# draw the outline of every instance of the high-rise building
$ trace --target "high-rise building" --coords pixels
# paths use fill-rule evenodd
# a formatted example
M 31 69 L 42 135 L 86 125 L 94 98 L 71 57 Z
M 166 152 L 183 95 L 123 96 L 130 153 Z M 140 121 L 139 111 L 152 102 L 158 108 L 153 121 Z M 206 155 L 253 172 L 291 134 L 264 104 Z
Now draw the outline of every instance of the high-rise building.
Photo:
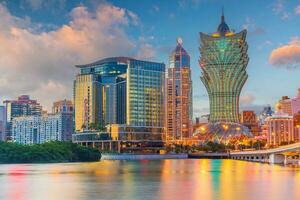
M 37 116 L 41 115 L 42 111 L 42 106 L 35 100 L 30 99 L 29 95 L 20 95 L 17 100 L 6 100 L 3 102 L 5 106 L 6 110 L 6 117 L 7 121 L 6 132 L 7 139 L 10 140 L 11 136 L 12 121 L 15 117 L 26 116 Z
M 57 101 L 53 103 L 52 109 L 52 113 L 60 113 L 62 112 L 73 113 L 73 105 L 72 101 L 64 99 L 64 100 Z
M 67 141 L 71 140 L 71 138 L 73 131 L 73 120 L 72 113 L 60 112 L 62 113 L 51 114 L 40 116 L 34 115 L 36 116 L 27 116 L 17 117 L 13 119 L 12 124 L 12 141 L 23 144 L 39 144 L 50 141 Z
M 76 66 L 80 69 L 80 73 L 76 78 L 74 85 L 75 121 L 76 131 L 82 131 L 82 125 L 86 125 L 87 130 L 89 123 L 97 123 L 104 127 L 115 127 L 110 129 L 118 133 L 119 139 L 130 140 L 146 140 L 150 139 L 161 140 L 164 124 L 164 115 L 165 65 L 160 63 L 138 60 L 126 57 L 115 57 L 103 59 L 91 64 Z M 92 83 L 94 85 L 92 90 Z
M 219 122 L 239 123 L 239 99 L 242 88 L 248 77 L 246 69 L 249 59 L 247 53 L 248 46 L 246 40 L 247 31 L 245 30 L 238 33 L 231 31 L 225 21 L 224 14 L 222 14 L 221 21 L 216 32 L 210 35 L 204 33 L 200 33 L 201 44 L 200 49 L 201 57 L 199 63 L 202 70 L 201 80 L 205 86 L 209 95 L 210 109 L 210 117 L 209 121 L 212 123 Z
M 176 48 L 172 52 L 169 59 L 169 65 L 167 77 L 167 86 L 166 109 L 166 140 L 176 140 L 180 139 L 189 138 L 192 136 L 193 127 L 192 122 L 192 85 L 190 63 L 190 57 L 186 51 L 182 46 L 182 39 L 178 37 Z
M 269 145 L 273 145 L 275 146 L 287 144 L 291 143 L 295 141 L 294 132 L 294 122 L 293 117 L 279 110 L 279 111 L 272 116 L 266 118 L 267 134 L 267 141 Z
M 5 106 L 0 106 L 0 141 L 5 141 L 6 139 L 6 120 L 7 122 L 6 117 L 6 110 Z
M 300 142 L 300 113 L 296 113 L 296 115 L 295 113 L 293 117 L 294 121 L 294 132 L 295 142 Z
M 295 97 L 291 99 L 292 114 L 294 115 L 295 114 L 300 113 L 300 87 L 298 90 L 298 95 Z
M 101 104 L 100 104 L 102 92 L 101 84 L 99 75 L 95 74 L 78 74 L 74 83 L 74 95 L 75 117 L 75 130 L 79 130 L 88 129 L 93 122 L 94 124 L 99 123 L 103 126 L 102 109 Z
M 90 64 L 80 65 L 75 66 L 80 69 L 80 73 L 76 77 L 74 84 L 74 96 L 75 118 L 75 129 L 78 131 L 85 129 L 89 129 L 89 125 L 92 123 L 97 124 L 101 127 L 104 127 L 109 124 L 120 123 L 124 123 L 124 119 L 126 118 L 125 104 L 123 103 L 126 98 L 126 94 L 124 93 L 126 85 L 126 75 L 129 57 L 115 57 L 113 58 L 106 58 Z
M 281 108 L 283 113 L 285 113 L 289 115 L 293 115 L 292 110 L 292 101 L 288 96 L 284 96 L 278 101 L 278 105 L 279 104 Z

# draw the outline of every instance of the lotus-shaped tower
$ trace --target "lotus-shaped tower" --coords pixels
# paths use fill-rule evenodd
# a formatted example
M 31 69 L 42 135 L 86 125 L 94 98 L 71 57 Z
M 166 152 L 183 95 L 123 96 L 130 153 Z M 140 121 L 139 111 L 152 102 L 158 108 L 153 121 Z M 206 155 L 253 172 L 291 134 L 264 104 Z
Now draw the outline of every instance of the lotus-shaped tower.
M 232 32 L 227 24 L 226 24 L 224 15 L 222 12 L 221 22 L 215 33 L 210 34 L 200 33 L 200 42 L 201 40 L 200 51 L 201 56 L 199 63 L 202 70 L 202 74 L 200 78 L 207 90 L 210 104 L 210 110 L 209 123 L 205 129 L 208 134 L 226 140 L 231 137 L 244 136 L 250 137 L 252 135 L 247 128 L 239 124 L 239 99 L 241 91 L 248 77 L 246 69 L 249 59 L 247 52 L 248 46 L 246 40 L 247 31 L 243 30 L 238 33 Z
M 215 123 L 216 122 L 226 122 L 239 123 L 239 99 L 242 88 L 248 77 L 246 69 L 249 59 L 247 53 L 248 46 L 246 40 L 247 31 L 245 30 L 238 33 L 231 32 L 228 26 L 225 22 L 224 15 L 222 15 L 221 22 L 216 32 L 210 35 L 202 33 L 200 33 L 201 44 L 200 49 L 201 58 L 199 62 L 202 70 L 201 80 L 205 86 L 209 95 L 210 107 L 210 115 L 209 122 Z

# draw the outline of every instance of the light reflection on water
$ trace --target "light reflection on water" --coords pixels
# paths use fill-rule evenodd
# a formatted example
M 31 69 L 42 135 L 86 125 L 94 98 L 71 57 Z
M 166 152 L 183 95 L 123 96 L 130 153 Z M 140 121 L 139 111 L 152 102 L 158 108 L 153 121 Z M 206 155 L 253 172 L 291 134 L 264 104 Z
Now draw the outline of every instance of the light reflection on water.
M 193 160 L 187 159 L 185 160 L 153 160 L 131 161 L 105 161 L 90 163 L 52 164 L 36 164 L 0 165 L 0 189 L 1 187 L 0 199 L 22 200 L 41 199 L 129 199 L 171 199 L 175 200 L 180 199 L 201 199 L 205 200 L 214 199 L 300 199 L 300 168 L 247 162 L 231 160 Z

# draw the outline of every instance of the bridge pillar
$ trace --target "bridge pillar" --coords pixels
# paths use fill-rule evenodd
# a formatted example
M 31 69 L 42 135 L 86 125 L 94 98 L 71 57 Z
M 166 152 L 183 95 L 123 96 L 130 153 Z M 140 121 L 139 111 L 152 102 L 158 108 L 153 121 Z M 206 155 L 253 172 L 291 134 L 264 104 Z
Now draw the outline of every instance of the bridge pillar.
M 279 154 L 270 154 L 269 159 L 269 163 L 272 164 L 283 164 L 285 161 L 285 155 Z
M 288 163 L 288 159 L 286 155 L 284 155 L 284 165 L 287 165 Z

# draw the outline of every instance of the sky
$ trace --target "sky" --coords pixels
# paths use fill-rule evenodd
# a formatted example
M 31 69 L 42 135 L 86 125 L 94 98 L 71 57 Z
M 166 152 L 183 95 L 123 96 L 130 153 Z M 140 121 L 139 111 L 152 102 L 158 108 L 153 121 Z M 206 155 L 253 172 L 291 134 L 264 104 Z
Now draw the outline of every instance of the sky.
M 140 59 L 163 62 L 168 66 L 168 56 L 175 47 L 177 37 L 183 37 L 183 46 L 191 56 L 191 64 L 193 87 L 193 97 L 194 117 L 209 113 L 209 102 L 207 93 L 204 86 L 200 80 L 201 71 L 198 62 L 200 56 L 199 49 L 199 32 L 210 33 L 215 32 L 220 21 L 222 5 L 224 6 L 225 20 L 229 27 L 237 32 L 247 28 L 248 55 L 250 59 L 247 69 L 249 77 L 242 91 L 240 103 L 241 109 L 253 109 L 258 112 L 265 105 L 274 105 L 283 95 L 293 97 L 297 95 L 297 90 L 300 86 L 300 0 L 193 0 L 114 0 L 110 1 L 94 0 L 0 0 L 0 99 L 13 99 L 22 94 L 28 94 L 42 104 L 44 108 L 50 110 L 53 101 L 72 98 L 73 84 L 74 77 L 78 72 L 74 65 L 90 63 L 106 57 L 117 56 L 129 56 Z

